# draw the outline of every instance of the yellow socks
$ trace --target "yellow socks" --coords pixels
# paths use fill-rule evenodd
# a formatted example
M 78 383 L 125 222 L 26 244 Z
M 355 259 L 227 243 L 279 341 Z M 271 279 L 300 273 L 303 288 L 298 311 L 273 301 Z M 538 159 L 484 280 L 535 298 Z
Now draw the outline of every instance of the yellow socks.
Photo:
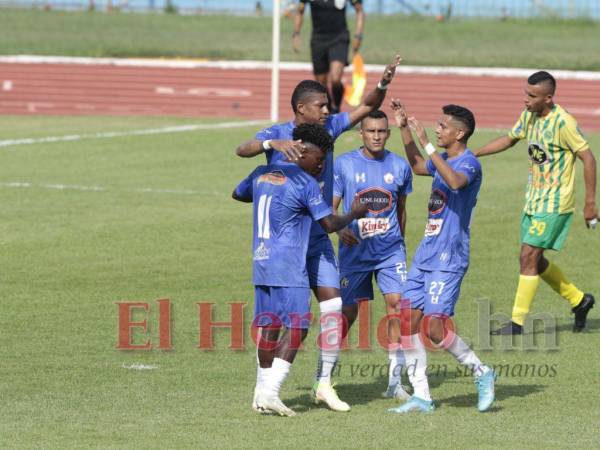
M 523 325 L 526 317 L 530 310 L 532 302 L 539 284 L 540 277 L 538 275 L 532 276 L 524 275 L 520 275 L 512 313 L 512 321 L 520 325 Z
M 581 291 L 566 278 L 559 267 L 550 262 L 549 263 L 547 269 L 542 273 L 540 275 L 545 282 L 550 285 L 552 289 L 568 301 L 572 307 L 576 307 L 580 303 L 585 294 Z

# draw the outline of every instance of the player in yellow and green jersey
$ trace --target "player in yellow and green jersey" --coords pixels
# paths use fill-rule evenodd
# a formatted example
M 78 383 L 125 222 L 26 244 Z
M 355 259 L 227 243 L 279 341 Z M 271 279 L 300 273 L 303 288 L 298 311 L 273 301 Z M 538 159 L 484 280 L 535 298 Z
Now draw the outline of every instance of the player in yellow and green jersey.
M 526 201 L 521 220 L 520 276 L 514 303 L 511 322 L 491 333 L 500 335 L 522 334 L 523 325 L 532 303 L 541 278 L 570 303 L 575 316 L 574 333 L 584 329 L 588 313 L 595 303 L 594 297 L 581 291 L 565 277 L 560 268 L 544 257 L 544 249 L 560 250 L 567 236 L 572 220 L 574 208 L 574 195 L 575 159 L 580 158 L 584 167 L 585 197 L 584 218 L 588 227 L 595 228 L 598 218 L 595 196 L 596 184 L 596 163 L 588 143 L 578 127 L 575 119 L 564 109 L 553 101 L 556 85 L 554 77 L 546 71 L 535 72 L 528 78 L 525 90 L 525 109 L 509 133 L 490 142 L 474 153 L 479 156 L 501 152 L 513 146 L 521 140 L 527 140 L 530 165 Z

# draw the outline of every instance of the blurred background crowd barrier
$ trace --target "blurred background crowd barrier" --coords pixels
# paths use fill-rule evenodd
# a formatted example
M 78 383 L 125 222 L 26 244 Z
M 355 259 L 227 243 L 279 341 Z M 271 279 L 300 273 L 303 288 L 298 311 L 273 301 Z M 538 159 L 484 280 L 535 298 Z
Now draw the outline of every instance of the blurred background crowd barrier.
M 431 16 L 447 18 L 451 17 L 512 18 L 564 18 L 600 20 L 600 0 L 363 0 L 366 12 L 385 15 L 398 14 Z M 29 7 L 50 9 L 101 10 L 117 9 L 124 11 L 160 11 L 185 14 L 206 14 L 269 15 L 273 7 L 273 0 L 0 0 L 0 7 Z M 282 12 L 289 15 L 298 0 L 280 0 Z

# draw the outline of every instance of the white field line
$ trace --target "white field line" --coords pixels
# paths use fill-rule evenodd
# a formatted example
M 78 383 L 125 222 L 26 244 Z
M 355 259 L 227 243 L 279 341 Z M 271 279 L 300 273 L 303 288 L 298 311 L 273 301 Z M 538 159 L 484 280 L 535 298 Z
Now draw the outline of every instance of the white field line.
M 35 64 L 71 64 L 101 66 L 134 67 L 143 67 L 187 69 L 207 68 L 245 70 L 270 70 L 272 62 L 260 61 L 221 61 L 187 60 L 148 59 L 130 58 L 101 58 L 23 55 L 16 55 L 12 56 L 0 56 L 0 63 Z M 397 73 L 410 74 L 451 75 L 470 76 L 474 77 L 489 76 L 517 78 L 526 78 L 540 68 L 510 68 L 418 66 L 401 65 L 397 69 Z M 569 79 L 578 80 L 600 80 L 600 72 L 586 71 L 554 70 L 544 69 L 549 71 L 558 79 L 565 80 Z M 286 71 L 313 71 L 310 63 L 288 62 L 281 62 L 280 69 Z M 382 73 L 384 65 L 367 65 L 364 66 L 367 72 Z M 346 70 L 352 70 L 351 66 Z
M 151 370 L 158 369 L 158 366 L 154 365 L 149 365 L 138 363 L 130 364 L 128 365 L 123 363 L 121 367 L 124 369 L 135 370 Z
M 0 188 L 33 189 L 68 190 L 87 192 L 128 192 L 141 193 L 162 194 L 185 195 L 193 195 L 206 194 L 206 192 L 188 189 L 156 188 L 147 187 L 143 188 L 120 189 L 94 185 L 63 184 L 49 183 L 37 183 L 17 181 L 11 182 L 0 182 Z M 209 193 L 214 196 L 224 196 L 225 193 L 214 191 Z
M 57 136 L 50 136 L 38 138 L 28 138 L 0 140 L 0 148 L 13 146 L 71 141 L 78 141 L 86 139 L 107 139 L 121 137 L 151 135 L 170 133 L 178 133 L 202 130 L 210 131 L 211 130 L 248 127 L 268 124 L 268 121 L 262 120 L 252 120 L 254 121 L 232 122 L 226 122 L 211 124 L 204 124 L 173 126 L 158 128 L 125 131 L 109 132 L 103 132 L 87 134 L 80 134 Z

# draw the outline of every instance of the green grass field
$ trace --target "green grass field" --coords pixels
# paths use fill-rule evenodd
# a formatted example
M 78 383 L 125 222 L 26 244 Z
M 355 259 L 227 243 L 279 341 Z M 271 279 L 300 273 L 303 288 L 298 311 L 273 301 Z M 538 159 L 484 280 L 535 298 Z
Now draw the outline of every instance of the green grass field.
M 435 448 L 592 448 L 598 446 L 600 311 L 592 310 L 587 333 L 572 335 L 568 304 L 542 284 L 533 308 L 556 316 L 559 350 L 545 351 L 541 331 L 535 335 L 539 347 L 525 352 L 516 338 L 514 350 L 505 350 L 496 337 L 491 350 L 477 351 L 490 364 L 553 366 L 555 376 L 505 375 L 497 383 L 497 405 L 485 415 L 476 411 L 476 391 L 470 377 L 457 376 L 453 360 L 444 354 L 430 354 L 430 364 L 448 364 L 448 376 L 431 376 L 432 393 L 439 409 L 433 415 L 400 417 L 385 412 L 397 403 L 379 397 L 388 380 L 367 368 L 363 377 L 358 369 L 387 363 L 386 353 L 374 344 L 372 351 L 344 351 L 338 393 L 354 408 L 347 415 L 312 406 L 308 397 L 316 359 L 314 328 L 282 389 L 282 399 L 300 414 L 295 418 L 259 417 L 249 409 L 255 378 L 255 356 L 251 343 L 244 352 L 229 351 L 227 333 L 219 330 L 215 351 L 199 351 L 197 302 L 216 302 L 215 319 L 227 319 L 227 301 L 246 301 L 251 312 L 251 208 L 229 199 L 234 185 L 263 159 L 243 160 L 234 156 L 234 147 L 257 130 L 247 128 L 0 147 L 0 176 L 2 285 L 5 291 L 0 318 L 2 341 L 0 352 L 0 448 L 240 448 L 245 447 L 300 448 Z M 457 329 L 479 349 L 486 344 L 478 334 L 477 301 L 487 298 L 495 311 L 510 312 L 518 271 L 518 223 L 527 173 L 524 146 L 483 161 L 484 181 L 472 229 L 472 262 L 457 310 Z M 0 140 L 157 127 L 198 122 L 190 119 L 126 118 L 49 118 L 0 116 Z M 117 305 L 119 301 L 149 301 L 150 336 L 156 344 L 158 298 L 171 298 L 174 351 L 117 351 Z M 583 188 L 579 171 L 577 216 L 563 252 L 551 255 L 582 288 L 600 295 L 597 260 L 600 231 L 586 231 L 581 215 Z M 411 255 L 422 236 L 430 179 L 419 178 L 408 201 L 407 247 Z M 337 141 L 338 154 L 358 146 L 357 133 L 349 132 Z M 499 133 L 478 132 L 471 143 L 476 147 Z M 372 305 L 375 320 L 384 313 L 380 295 Z M 136 363 L 157 366 L 154 370 L 140 371 L 123 368 Z M 398 132 L 394 132 L 388 147 L 402 153 Z M 600 134 L 590 136 L 592 148 L 600 149 Z
M 0 54 L 20 54 L 134 57 L 184 57 L 240 60 L 245 59 L 271 60 L 271 19 L 267 17 L 203 16 L 185 16 L 158 14 L 101 13 L 0 9 L 0 28 L 2 35 L 0 42 Z M 454 19 L 446 23 L 438 23 L 432 18 L 369 15 L 367 19 L 363 52 L 367 63 L 388 63 L 396 52 L 402 53 L 406 64 L 417 65 L 461 66 L 540 67 L 555 69 L 600 70 L 600 54 L 595 43 L 600 42 L 600 26 L 594 22 L 579 20 L 464 20 Z M 285 61 L 310 61 L 309 50 L 310 20 L 307 11 L 303 31 L 303 51 L 298 55 L 292 52 L 291 42 L 292 20 L 282 20 L 281 58 Z

